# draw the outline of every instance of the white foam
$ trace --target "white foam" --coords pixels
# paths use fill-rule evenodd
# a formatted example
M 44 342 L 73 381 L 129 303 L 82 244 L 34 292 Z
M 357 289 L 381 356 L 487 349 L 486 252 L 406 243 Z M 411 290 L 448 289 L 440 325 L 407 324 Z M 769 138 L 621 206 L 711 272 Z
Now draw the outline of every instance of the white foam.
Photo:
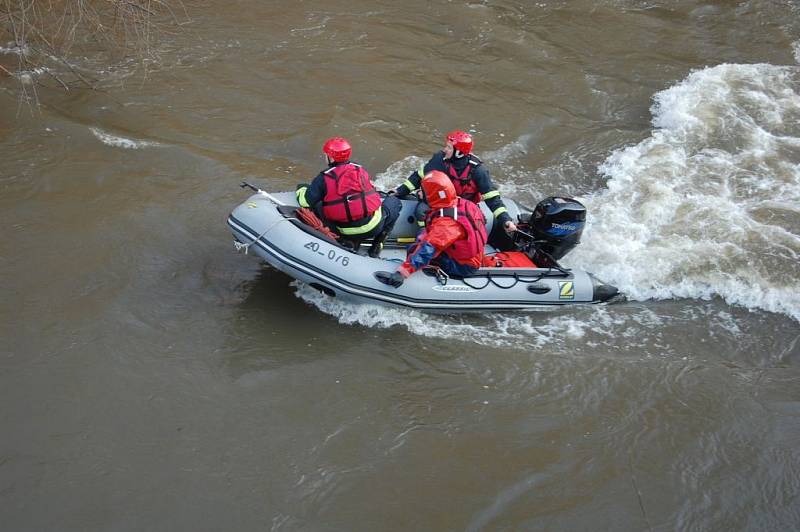
M 374 176 L 373 182 L 378 190 L 389 190 L 403 183 L 412 172 L 418 169 L 429 160 L 421 157 L 412 155 L 405 158 L 392 164 L 384 171 Z
M 295 281 L 296 293 L 300 298 L 344 324 L 383 328 L 403 327 L 416 335 L 497 347 L 528 349 L 540 348 L 546 345 L 552 351 L 563 350 L 569 341 L 583 338 L 589 331 L 597 339 L 612 340 L 614 330 L 626 319 L 613 315 L 607 308 L 598 306 L 583 307 L 581 317 L 576 317 L 573 312 L 550 309 L 522 314 L 518 313 L 491 313 L 484 315 L 450 315 L 428 314 L 417 311 L 377 305 L 358 305 L 346 303 L 338 299 L 329 297 L 300 282 Z
M 50 72 L 50 69 L 43 67 L 35 67 L 37 68 L 22 70 L 14 71 L 12 75 L 25 85 L 29 85 L 33 83 L 35 79 L 40 77 L 43 74 Z
M 517 139 L 495 150 L 482 153 L 482 157 L 485 161 L 490 162 L 494 165 L 506 164 L 510 161 L 517 157 L 526 155 L 532 142 L 533 136 L 529 134 L 523 134 Z
M 96 127 L 90 127 L 91 132 L 103 143 L 109 146 L 127 149 L 138 149 L 152 147 L 159 147 L 162 145 L 156 142 L 131 139 L 110 134 Z
M 7 43 L 7 46 L 0 46 L 0 54 L 27 55 L 28 51 L 27 47 L 22 47 L 18 46 L 13 43 Z
M 634 299 L 695 298 L 706 299 L 717 295 L 732 304 L 786 314 L 800 321 L 800 237 L 794 233 L 800 225 L 800 125 L 800 100 L 797 68 L 762 65 L 721 65 L 691 73 L 685 80 L 655 95 L 652 109 L 654 132 L 639 144 L 616 151 L 599 168 L 609 179 L 607 189 L 583 199 L 590 214 L 582 243 L 564 262 L 593 271 Z M 757 213 L 766 205 L 782 205 L 783 225 Z
M 794 54 L 794 58 L 796 63 L 800 64 L 800 41 L 796 41 L 792 43 L 792 46 Z

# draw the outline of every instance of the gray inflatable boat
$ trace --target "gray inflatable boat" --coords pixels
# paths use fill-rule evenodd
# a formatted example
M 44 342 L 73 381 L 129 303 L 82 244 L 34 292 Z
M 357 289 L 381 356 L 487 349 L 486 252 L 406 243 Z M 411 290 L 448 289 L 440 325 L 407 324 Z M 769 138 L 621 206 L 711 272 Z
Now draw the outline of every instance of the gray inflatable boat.
M 366 241 L 358 252 L 346 248 L 299 220 L 295 213 L 298 206 L 293 192 L 269 193 L 243 183 L 257 192 L 233 210 L 227 220 L 238 250 L 257 255 L 275 268 L 331 296 L 352 302 L 390 305 L 430 311 L 458 312 L 496 310 L 521 310 L 546 306 L 597 303 L 609 300 L 617 294 L 616 288 L 601 281 L 584 271 L 565 269 L 555 261 L 577 244 L 585 217 L 577 222 L 568 205 L 581 205 L 567 198 L 548 198 L 562 202 L 543 207 L 541 202 L 534 211 L 507 199 L 503 200 L 514 220 L 529 221 L 535 216 L 548 221 L 547 228 L 532 237 L 528 245 L 537 246 L 534 262 L 541 267 L 531 268 L 489 267 L 479 269 L 475 275 L 464 278 L 448 277 L 436 268 L 425 269 L 410 276 L 401 287 L 395 288 L 382 283 L 376 277 L 376 271 L 391 272 L 405 259 L 407 246 L 414 242 L 418 227 L 415 215 L 418 203 L 414 198 L 402 199 L 403 210 L 378 259 L 365 254 L 370 242 Z M 487 233 L 491 231 L 493 218 L 482 202 L 481 207 L 488 221 Z M 486 254 L 495 253 L 495 249 L 487 245 Z

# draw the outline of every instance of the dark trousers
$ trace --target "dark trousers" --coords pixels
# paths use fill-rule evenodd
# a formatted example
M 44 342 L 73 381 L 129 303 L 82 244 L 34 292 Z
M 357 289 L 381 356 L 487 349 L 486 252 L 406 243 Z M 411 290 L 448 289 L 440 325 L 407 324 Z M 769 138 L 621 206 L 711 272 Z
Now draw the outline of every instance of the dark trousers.
M 512 236 L 507 233 L 503 227 L 502 223 L 495 219 L 491 233 L 488 236 L 488 243 L 498 250 L 501 251 L 508 251 L 517 250 L 517 249 Z
M 477 271 L 477 269 L 470 266 L 459 263 L 445 253 L 442 253 L 431 262 L 438 265 L 445 273 L 452 276 L 465 277 L 469 276 Z
M 360 239 L 366 239 L 371 238 L 385 231 L 390 232 L 394 226 L 398 218 L 402 208 L 402 202 L 396 197 L 387 195 L 382 202 L 382 220 L 374 229 L 369 232 L 359 236 Z

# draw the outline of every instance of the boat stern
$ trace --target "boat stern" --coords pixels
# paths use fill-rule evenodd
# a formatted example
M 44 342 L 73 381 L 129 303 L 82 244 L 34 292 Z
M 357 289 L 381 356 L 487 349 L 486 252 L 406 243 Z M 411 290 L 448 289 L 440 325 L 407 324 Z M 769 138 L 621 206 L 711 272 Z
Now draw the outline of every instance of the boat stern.
M 620 294 L 619 289 L 614 286 L 604 282 L 592 274 L 588 274 L 592 282 L 592 302 L 597 303 L 606 302 Z

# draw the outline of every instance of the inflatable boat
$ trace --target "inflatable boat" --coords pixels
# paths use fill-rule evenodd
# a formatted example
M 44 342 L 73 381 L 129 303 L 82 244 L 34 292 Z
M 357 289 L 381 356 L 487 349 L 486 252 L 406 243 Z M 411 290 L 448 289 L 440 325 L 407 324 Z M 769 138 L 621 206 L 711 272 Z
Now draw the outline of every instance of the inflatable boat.
M 579 203 L 568 198 L 550 198 L 531 210 L 505 198 L 509 214 L 532 232 L 519 231 L 536 267 L 483 267 L 471 276 L 462 278 L 450 277 L 437 268 L 427 268 L 412 274 L 399 289 L 382 283 L 379 272 L 393 272 L 405 258 L 407 246 L 414 242 L 418 227 L 418 201 L 413 197 L 402 198 L 403 210 L 378 259 L 369 257 L 365 251 L 371 242 L 362 243 L 361 249 L 350 249 L 303 222 L 296 214 L 299 207 L 293 192 L 269 193 L 243 182 L 242 187 L 250 187 L 255 193 L 232 211 L 227 222 L 234 236 L 236 249 L 258 256 L 275 268 L 330 296 L 356 303 L 382 304 L 428 311 L 455 312 L 497 310 L 523 310 L 546 306 L 601 303 L 617 295 L 618 289 L 601 281 L 586 271 L 562 268 L 556 261 L 578 243 L 586 212 Z M 481 203 L 487 221 L 487 233 L 491 232 L 493 219 L 485 205 Z M 490 256 L 497 251 L 487 244 L 486 254 Z

